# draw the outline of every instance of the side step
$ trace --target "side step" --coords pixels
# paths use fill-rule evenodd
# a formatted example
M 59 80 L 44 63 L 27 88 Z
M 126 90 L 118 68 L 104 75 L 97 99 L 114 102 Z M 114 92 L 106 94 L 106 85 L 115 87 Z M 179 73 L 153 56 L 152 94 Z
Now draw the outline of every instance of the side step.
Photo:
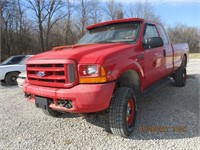
M 168 76 L 167 78 L 165 78 L 157 82 L 145 90 L 142 94 L 142 96 L 147 96 L 153 92 L 154 92 L 161 88 L 167 84 L 172 81 Z

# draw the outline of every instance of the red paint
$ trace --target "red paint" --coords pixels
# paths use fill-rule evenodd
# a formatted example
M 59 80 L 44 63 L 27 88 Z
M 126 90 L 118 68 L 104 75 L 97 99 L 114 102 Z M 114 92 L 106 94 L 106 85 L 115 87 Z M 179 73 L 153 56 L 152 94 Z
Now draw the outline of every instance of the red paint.
M 135 44 L 117 43 L 95 44 L 81 44 L 77 45 L 56 47 L 49 51 L 31 57 L 27 63 L 28 80 L 26 84 L 24 84 L 23 88 L 26 93 L 45 97 L 54 99 L 71 99 L 73 104 L 73 109 L 66 109 L 58 107 L 55 105 L 50 105 L 51 108 L 68 112 L 74 112 L 78 113 L 85 112 L 96 112 L 108 108 L 115 86 L 115 81 L 119 78 L 121 74 L 128 70 L 132 70 L 136 72 L 140 79 L 140 88 L 142 92 L 148 87 L 157 81 L 175 72 L 181 63 L 184 55 L 188 58 L 189 49 L 187 44 L 179 44 L 173 45 L 168 38 L 169 44 L 161 47 L 144 50 L 142 42 L 146 23 L 154 24 L 156 28 L 159 23 L 151 22 L 137 18 L 132 18 L 130 19 L 123 19 L 105 22 L 93 25 L 87 27 L 88 30 L 98 27 L 105 26 L 105 25 L 136 21 L 141 23 L 138 40 Z M 79 81 L 78 65 L 94 65 L 96 64 L 101 65 L 105 68 L 107 83 L 89 84 L 80 84 Z M 68 69 L 69 64 L 73 65 L 74 73 L 70 79 L 68 76 Z M 43 71 L 49 76 L 38 78 L 36 77 L 37 71 Z M 40 64 L 48 64 L 53 65 L 49 68 L 43 68 L 37 65 Z M 36 69 L 32 76 L 31 73 L 30 65 L 36 65 Z M 164 57 L 163 50 L 166 50 L 166 57 Z M 60 67 L 54 64 L 65 64 Z M 59 76 L 56 72 L 60 69 Z M 162 33 L 157 29 L 159 35 Z M 68 80 L 74 80 L 70 83 Z
M 134 118 L 134 103 L 132 99 L 130 98 L 128 102 L 127 111 L 127 122 L 128 126 L 130 126 Z
M 69 109 L 68 109 L 54 105 L 50 105 L 50 107 L 67 112 L 81 113 L 86 112 L 95 112 L 103 110 L 109 107 L 110 100 L 112 95 L 112 89 L 114 89 L 115 84 L 116 83 L 112 82 L 111 83 L 99 84 L 80 84 L 69 89 L 57 88 L 45 87 L 33 85 L 28 84 L 30 83 L 25 83 L 23 86 L 23 90 L 32 95 L 38 95 L 43 97 L 47 97 L 57 101 L 57 99 L 73 100 L 72 101 L 73 108 Z M 33 97 L 31 97 L 30 101 L 34 103 Z
M 119 23 L 130 22 L 136 21 L 143 22 L 144 20 L 145 19 L 137 18 L 129 18 L 125 19 L 122 19 L 114 20 L 103 22 L 96 24 L 86 27 L 87 30 L 89 30 L 93 28 L 104 26 L 106 25 Z

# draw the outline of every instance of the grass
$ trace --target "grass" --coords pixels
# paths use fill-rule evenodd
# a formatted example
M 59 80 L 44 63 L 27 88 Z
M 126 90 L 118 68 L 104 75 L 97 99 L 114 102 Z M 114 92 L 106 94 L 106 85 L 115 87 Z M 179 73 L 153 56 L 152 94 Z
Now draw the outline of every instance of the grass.
M 200 59 L 200 53 L 189 53 L 189 59 Z

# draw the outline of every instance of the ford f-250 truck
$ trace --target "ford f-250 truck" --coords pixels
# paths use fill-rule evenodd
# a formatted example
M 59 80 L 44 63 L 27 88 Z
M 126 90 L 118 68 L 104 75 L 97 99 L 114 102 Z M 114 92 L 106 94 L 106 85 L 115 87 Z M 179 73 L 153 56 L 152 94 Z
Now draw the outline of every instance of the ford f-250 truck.
M 25 96 L 37 106 L 50 115 L 56 117 L 66 112 L 77 113 L 87 113 L 108 110 L 110 129 L 112 133 L 123 137 L 127 137 L 133 132 L 136 116 L 136 95 L 140 95 L 150 88 L 155 84 L 170 75 L 174 77 L 175 84 L 180 87 L 186 85 L 186 67 L 188 60 L 188 55 L 189 51 L 188 44 L 179 44 L 173 45 L 161 24 L 144 20 L 139 18 L 129 18 L 104 22 L 92 25 L 87 27 L 88 32 L 80 40 L 76 45 L 56 47 L 49 51 L 34 56 L 27 61 L 27 80 L 23 86 L 25 92 Z

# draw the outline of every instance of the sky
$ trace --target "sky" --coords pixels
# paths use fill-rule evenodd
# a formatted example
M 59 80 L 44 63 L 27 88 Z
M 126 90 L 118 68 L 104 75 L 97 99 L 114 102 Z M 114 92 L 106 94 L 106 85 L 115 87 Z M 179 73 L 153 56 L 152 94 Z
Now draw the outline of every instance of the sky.
M 200 28 L 200 0 L 114 0 L 115 2 L 119 2 L 123 4 L 124 6 L 128 6 L 129 3 L 142 2 L 149 2 L 152 6 L 155 14 L 160 16 L 162 22 L 165 27 L 173 27 L 177 25 L 178 24 L 183 24 L 189 26 L 197 27 Z M 101 2 L 105 2 L 109 0 L 107 0 L 98 0 Z
M 151 1 L 145 0 L 115 0 L 116 2 L 127 3 L 140 1 L 144 2 L 146 1 L 150 3 L 153 6 L 155 14 L 160 16 L 165 25 L 168 26 L 172 27 L 176 25 L 177 24 L 184 24 L 189 26 L 200 27 L 200 0 L 149 0 Z

